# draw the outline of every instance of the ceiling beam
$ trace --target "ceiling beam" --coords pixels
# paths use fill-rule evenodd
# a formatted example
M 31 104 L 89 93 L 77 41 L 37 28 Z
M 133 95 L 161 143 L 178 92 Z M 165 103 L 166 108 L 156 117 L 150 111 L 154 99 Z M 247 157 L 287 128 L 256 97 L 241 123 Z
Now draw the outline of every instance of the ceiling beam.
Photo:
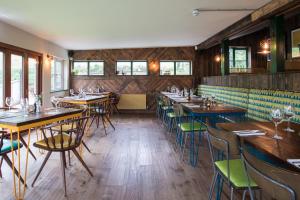
M 196 49 L 200 50 L 201 49 L 206 49 L 221 43 L 221 41 L 232 38 L 237 38 L 236 35 L 246 35 L 252 32 L 252 34 L 254 29 L 260 26 L 263 28 L 267 25 L 271 24 L 265 20 L 269 21 L 270 16 L 272 16 L 286 13 L 288 11 L 298 8 L 300 4 L 298 0 L 272 0 L 272 1 L 243 18 L 216 34 L 210 38 L 196 46 Z

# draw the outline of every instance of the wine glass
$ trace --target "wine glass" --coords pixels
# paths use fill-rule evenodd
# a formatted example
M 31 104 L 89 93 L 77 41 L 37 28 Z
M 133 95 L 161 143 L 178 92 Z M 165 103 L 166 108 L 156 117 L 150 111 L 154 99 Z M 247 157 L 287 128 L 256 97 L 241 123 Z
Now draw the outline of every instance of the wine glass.
M 23 112 L 24 112 L 25 115 L 23 116 L 27 116 L 27 110 L 29 105 L 28 100 L 28 98 L 21 98 L 20 100 L 20 104 Z
M 58 106 L 59 102 L 58 98 L 56 96 L 52 96 L 51 98 L 51 102 L 55 105 L 56 112 L 58 110 Z
M 88 92 L 92 94 L 93 93 L 93 89 L 91 87 L 90 89 L 89 87 Z
M 6 97 L 6 101 L 5 99 L 6 104 L 9 108 L 10 111 L 12 104 L 13 106 L 14 101 L 13 97 Z
M 281 123 L 283 119 L 283 115 L 281 110 L 277 108 L 278 109 L 274 108 L 271 111 L 271 118 L 275 126 L 275 135 L 272 137 L 275 139 L 283 139 L 282 137 L 278 135 L 278 124 L 280 124 Z
M 290 123 L 291 119 L 295 114 L 293 110 L 293 109 L 292 105 L 285 105 L 284 108 L 284 118 L 287 119 L 288 125 L 288 127 L 284 129 L 285 131 L 290 132 L 295 132 L 294 130 L 290 128 Z
M 70 89 L 70 95 L 73 96 L 74 96 L 75 92 L 74 93 L 74 89 Z

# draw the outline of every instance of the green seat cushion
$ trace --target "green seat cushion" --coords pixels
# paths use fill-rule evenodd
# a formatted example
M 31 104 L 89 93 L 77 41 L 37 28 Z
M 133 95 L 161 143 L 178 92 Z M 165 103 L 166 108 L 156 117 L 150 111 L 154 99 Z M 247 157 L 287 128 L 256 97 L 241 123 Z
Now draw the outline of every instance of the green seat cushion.
M 248 187 L 248 179 L 243 165 L 243 161 L 240 159 L 232 159 L 234 160 L 229 160 L 229 166 L 230 178 L 230 182 L 237 188 L 243 188 Z M 216 161 L 215 164 L 216 166 L 223 175 L 228 178 L 227 169 L 227 160 L 224 160 L 220 161 Z M 250 179 L 250 185 L 251 187 L 255 187 L 257 186 L 255 182 L 254 181 Z
M 11 141 L 9 140 L 4 139 L 3 142 L 3 147 L 2 145 L 0 153 L 3 153 L 10 152 L 12 147 L 13 147 L 14 150 L 18 148 L 18 143 L 17 141 L 13 141 L 11 145 Z M 20 147 L 22 147 L 22 144 L 20 144 Z
M 194 122 L 194 129 L 192 126 L 192 122 L 184 122 L 186 123 L 181 123 L 177 125 L 181 128 L 181 130 L 184 132 L 199 131 L 205 131 L 206 129 L 206 125 L 205 127 L 202 123 L 198 122 Z

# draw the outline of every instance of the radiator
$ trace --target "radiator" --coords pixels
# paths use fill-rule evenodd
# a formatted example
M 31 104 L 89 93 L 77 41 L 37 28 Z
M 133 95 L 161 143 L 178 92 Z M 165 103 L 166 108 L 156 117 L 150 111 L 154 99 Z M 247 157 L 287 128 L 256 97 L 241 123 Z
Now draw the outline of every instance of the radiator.
M 120 99 L 120 100 L 117 106 L 120 110 L 124 109 L 137 110 L 145 110 L 146 108 L 146 94 L 121 94 Z

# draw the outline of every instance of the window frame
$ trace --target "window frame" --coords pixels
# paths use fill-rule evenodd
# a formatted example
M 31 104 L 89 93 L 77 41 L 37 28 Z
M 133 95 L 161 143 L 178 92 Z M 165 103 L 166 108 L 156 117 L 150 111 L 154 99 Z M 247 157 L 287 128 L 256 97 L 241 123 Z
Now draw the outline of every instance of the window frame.
M 105 76 L 105 61 L 103 60 L 75 60 L 72 62 L 72 66 L 71 73 L 72 71 L 72 76 L 90 76 L 94 77 L 99 76 Z M 74 65 L 75 62 L 82 62 L 87 63 L 87 74 L 83 75 L 77 75 L 73 73 Z M 92 62 L 102 62 L 103 64 L 103 74 L 95 74 L 97 75 L 90 74 L 90 63 Z
M 190 60 L 160 60 L 159 67 L 160 68 L 159 71 L 159 75 L 162 76 L 192 76 L 193 74 L 192 61 Z M 163 62 L 173 62 L 174 64 L 174 74 L 172 75 L 167 75 L 161 74 L 161 63 Z M 179 62 L 188 62 L 190 65 L 189 70 L 189 74 L 187 75 L 177 74 L 176 71 L 176 63 L 178 63 Z
M 117 76 L 148 76 L 149 74 L 149 64 L 148 60 L 117 60 L 115 63 L 115 72 L 117 72 L 117 66 L 118 62 L 130 62 L 130 74 L 128 75 L 118 74 L 116 73 Z M 137 74 L 133 74 L 133 63 L 135 63 L 136 62 L 145 62 L 146 64 L 146 74 L 139 75 Z
M 52 90 L 52 82 L 51 83 L 50 87 L 50 92 L 57 92 L 66 90 L 65 85 L 65 79 L 64 81 L 65 77 L 65 66 L 64 64 L 65 60 L 57 58 L 54 58 L 50 61 L 55 63 L 57 62 L 61 62 L 61 68 L 62 66 L 61 73 L 61 87 L 57 89 L 56 90 L 55 83 L 55 79 L 53 80 L 54 82 L 54 87 Z M 51 77 L 50 81 L 52 81 L 52 74 L 52 69 L 50 69 L 50 73 Z M 55 71 L 56 69 L 56 64 L 54 67 Z M 50 67 L 52 68 L 52 62 Z M 54 74 L 56 74 L 55 72 L 54 70 Z
M 230 66 L 230 54 L 229 57 L 229 69 L 248 69 L 252 67 L 249 64 L 249 47 L 242 47 L 230 46 L 229 49 L 229 53 L 231 48 L 233 51 L 233 67 Z M 235 61 L 236 63 L 235 56 L 235 51 L 238 50 L 246 50 L 246 68 L 239 68 L 235 67 Z

